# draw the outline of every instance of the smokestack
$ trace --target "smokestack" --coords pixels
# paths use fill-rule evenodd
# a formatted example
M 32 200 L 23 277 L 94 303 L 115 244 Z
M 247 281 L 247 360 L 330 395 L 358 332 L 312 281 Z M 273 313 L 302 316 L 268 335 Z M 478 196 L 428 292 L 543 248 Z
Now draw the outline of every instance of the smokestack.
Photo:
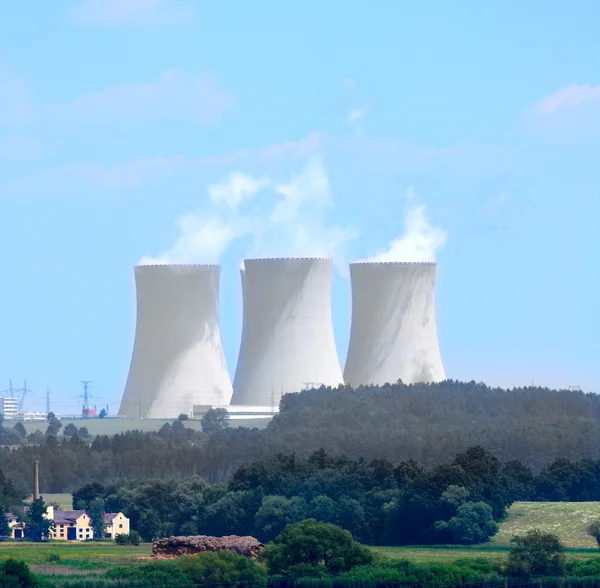
M 33 500 L 36 500 L 40 498 L 39 483 L 39 464 L 37 460 L 35 460 L 34 463 L 34 471 L 33 496 Z

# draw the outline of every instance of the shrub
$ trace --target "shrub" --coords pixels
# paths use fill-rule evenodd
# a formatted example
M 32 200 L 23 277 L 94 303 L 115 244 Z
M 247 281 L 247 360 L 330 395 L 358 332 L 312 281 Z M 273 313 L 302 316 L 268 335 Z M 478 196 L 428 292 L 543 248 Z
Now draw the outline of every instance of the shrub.
M 257 588 L 267 585 L 267 572 L 262 566 L 253 560 L 229 551 L 224 550 L 216 552 L 203 552 L 195 555 L 183 557 L 177 561 L 179 568 L 191 580 L 196 584 L 226 586 L 231 585 L 237 588 Z
M 60 561 L 61 559 L 60 555 L 56 553 L 52 553 L 47 556 L 46 560 L 51 563 L 56 563 Z
M 565 558 L 562 552 L 564 548 L 555 534 L 541 532 L 538 528 L 527 532 L 524 536 L 513 536 L 510 541 L 513 545 L 510 551 L 508 559 L 507 574 L 511 576 L 530 576 L 551 575 L 558 576 L 563 574 L 565 569 Z
M 38 586 L 38 582 L 25 563 L 20 561 L 10 558 L 0 564 L 0 585 L 3 588 L 32 588 Z
M 595 539 L 600 547 L 600 519 L 594 519 L 587 528 L 587 533 Z
M 176 586 L 179 588 L 192 588 L 194 585 L 193 581 L 179 569 L 177 562 L 169 561 L 157 561 L 149 563 L 132 566 L 122 566 L 116 567 L 106 572 L 105 578 L 116 580 L 126 580 L 130 584 L 134 586 L 144 586 L 160 588 L 170 588 Z
M 298 578 L 303 577 L 327 577 L 344 573 L 356 566 L 371 564 L 373 560 L 373 552 L 354 540 L 349 532 L 333 524 L 318 522 L 314 519 L 308 519 L 287 526 L 273 542 L 267 545 L 261 555 L 261 559 L 266 562 L 269 572 L 273 574 Z
M 138 546 L 140 543 L 140 534 L 136 531 L 131 531 L 129 534 L 121 533 L 115 536 L 115 543 L 119 545 L 133 545 Z

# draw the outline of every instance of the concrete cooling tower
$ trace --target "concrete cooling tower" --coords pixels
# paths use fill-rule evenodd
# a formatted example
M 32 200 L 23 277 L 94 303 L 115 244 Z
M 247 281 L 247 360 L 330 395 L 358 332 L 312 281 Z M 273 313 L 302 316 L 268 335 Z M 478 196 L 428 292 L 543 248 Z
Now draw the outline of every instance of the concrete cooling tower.
M 119 414 L 135 418 L 175 418 L 180 414 L 190 414 L 193 405 L 227 405 L 233 392 L 222 346 L 219 323 L 219 293 L 220 267 L 215 265 L 148 265 L 134 267 L 137 297 L 137 320 L 134 345 L 128 378 Z
M 436 263 L 389 263 L 361 262 L 350 264 L 352 291 L 352 318 L 350 340 L 344 375 L 345 383 L 355 387 L 362 385 L 382 385 L 386 383 L 395 383 L 400 379 L 406 384 L 421 382 L 435 382 L 444 380 L 445 376 L 438 344 L 435 311 L 435 285 Z
M 307 387 L 324 385 L 334 387 L 342 383 L 343 379 L 334 341 L 331 310 L 332 261 L 328 259 L 299 258 L 295 259 L 246 259 L 242 273 L 243 305 L 244 315 L 240 350 L 233 388 L 232 405 L 277 406 L 282 395 L 291 392 L 298 392 Z

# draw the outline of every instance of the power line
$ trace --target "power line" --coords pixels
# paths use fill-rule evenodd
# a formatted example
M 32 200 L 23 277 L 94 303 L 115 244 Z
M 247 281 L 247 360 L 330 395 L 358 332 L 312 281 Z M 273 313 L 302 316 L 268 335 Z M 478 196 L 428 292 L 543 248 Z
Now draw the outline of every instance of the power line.
M 12 384 L 12 380 L 9 380 L 9 388 L 1 392 L 4 394 L 9 394 L 12 398 L 19 397 L 18 408 L 19 412 L 23 412 L 24 401 L 27 394 L 33 393 L 33 390 L 27 388 L 27 380 L 24 380 L 24 384 L 23 388 L 14 388 Z M 16 396 L 20 394 L 20 397 Z

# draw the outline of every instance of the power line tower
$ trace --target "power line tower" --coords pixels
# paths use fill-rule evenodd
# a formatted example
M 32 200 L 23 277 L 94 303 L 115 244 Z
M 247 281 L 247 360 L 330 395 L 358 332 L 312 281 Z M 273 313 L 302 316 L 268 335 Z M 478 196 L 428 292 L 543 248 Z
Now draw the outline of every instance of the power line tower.
M 46 392 L 46 414 L 49 414 L 50 412 L 50 395 L 51 395 L 49 387 L 47 387 Z
M 27 380 L 24 380 L 24 386 L 21 388 L 17 388 L 13 387 L 12 380 L 9 380 L 9 388 L 2 391 L 2 394 L 7 394 L 11 397 L 19 399 L 18 406 L 18 410 L 22 414 L 25 398 L 27 394 L 33 393 L 33 390 L 27 388 Z
M 90 407 L 89 402 L 89 388 L 91 387 L 92 381 L 81 381 L 83 388 L 83 398 L 82 417 L 85 419 L 89 418 Z

